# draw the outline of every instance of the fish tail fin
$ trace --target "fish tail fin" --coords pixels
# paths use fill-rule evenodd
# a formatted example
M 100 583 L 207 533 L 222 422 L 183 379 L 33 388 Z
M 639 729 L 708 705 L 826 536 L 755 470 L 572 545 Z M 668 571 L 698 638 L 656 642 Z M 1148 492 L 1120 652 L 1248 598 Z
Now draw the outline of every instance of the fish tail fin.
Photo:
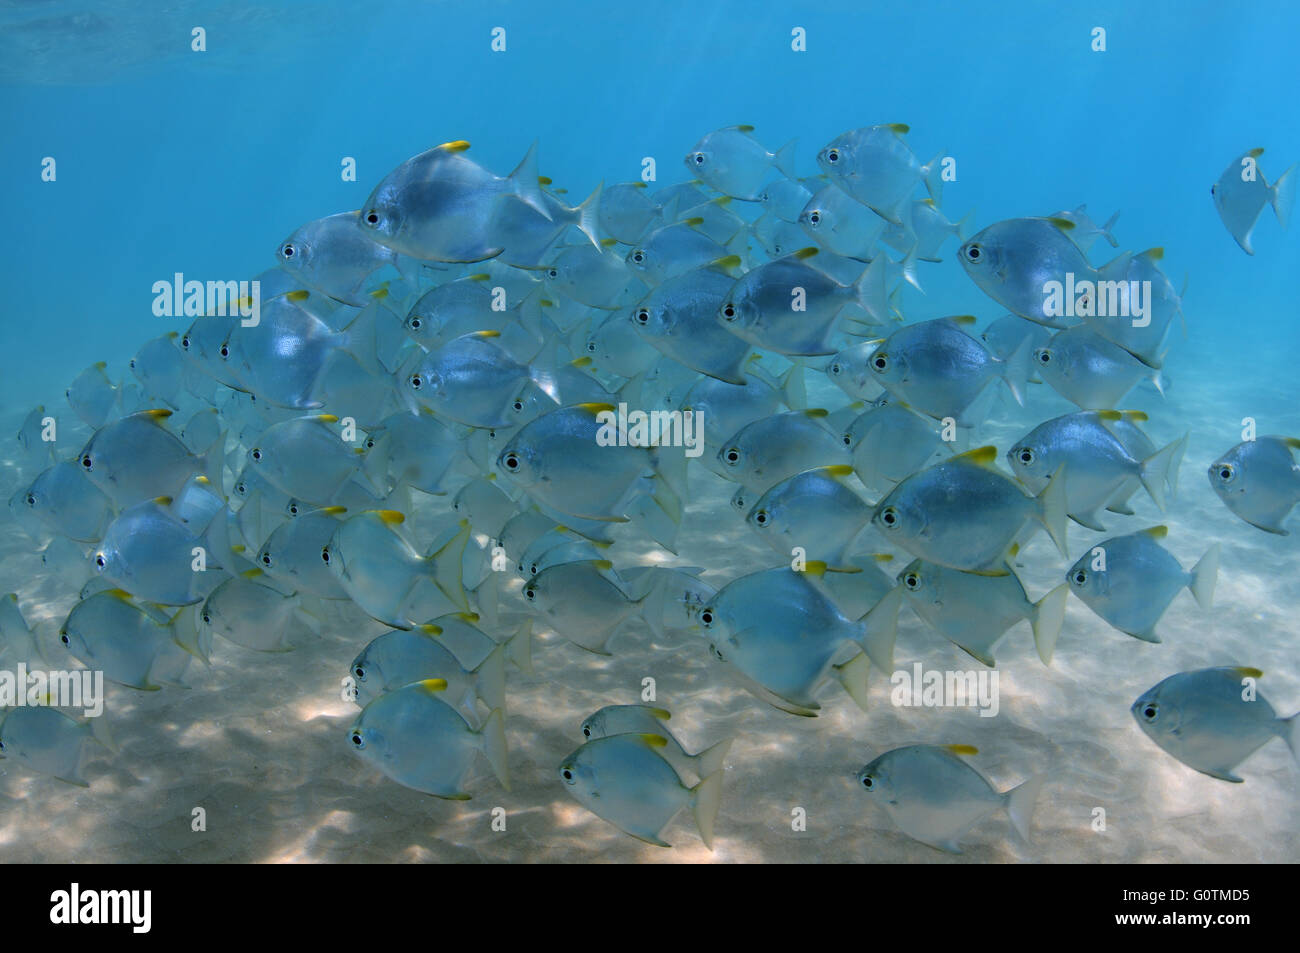
M 1166 487 L 1169 495 L 1175 495 L 1177 491 L 1179 475 L 1183 459 L 1190 440 L 1190 430 L 1179 440 L 1179 447 L 1170 462 L 1167 477 Z
M 114 754 L 120 753 L 120 748 L 112 736 L 108 726 L 108 721 L 102 714 L 90 719 L 91 735 L 92 739 Z
M 1003 379 L 1018 405 L 1023 407 L 1025 403 L 1025 391 L 1032 373 L 1032 365 L 1033 343 L 1031 338 L 1027 336 L 1021 340 L 1013 351 L 1004 361 L 1001 370 Z
M 1270 188 L 1270 200 L 1276 216 L 1283 229 L 1287 227 L 1295 200 L 1295 173 L 1300 164 L 1296 164 L 1291 167 L 1276 180 Z
M 795 162 L 797 142 L 797 138 L 789 141 L 776 152 L 773 163 L 777 170 L 790 179 L 796 179 Z
M 507 754 L 507 742 L 504 727 L 504 716 L 500 708 L 496 708 L 491 711 L 479 732 L 482 736 L 483 750 L 496 776 L 504 788 L 509 792 L 510 788 Z
M 842 686 L 859 708 L 864 711 L 868 711 L 868 675 L 871 665 L 869 656 L 864 652 L 860 652 L 851 659 L 841 664 L 833 666 L 832 671 L 833 676 Z
M 709 777 L 718 773 L 722 768 L 724 759 L 735 739 L 730 737 L 720 741 L 694 756 L 694 767 L 701 778 Z
M 803 364 L 796 361 L 780 379 L 780 392 L 783 400 L 791 410 L 802 410 L 807 408 L 807 394 L 803 368 Z
M 1112 232 L 1114 226 L 1120 215 L 1120 211 L 1118 209 L 1100 229 L 1102 237 L 1106 239 L 1112 247 L 1118 248 L 1119 244 Z
M 865 268 L 853 285 L 853 289 L 857 305 L 879 324 L 884 324 L 890 318 L 890 297 L 886 287 L 885 265 L 887 260 L 885 255 L 879 253 Z
M 1159 509 L 1164 512 L 1166 508 L 1165 490 L 1170 482 L 1170 467 L 1181 460 L 1185 442 L 1181 439 L 1169 444 L 1141 463 L 1139 474 L 1143 485 Z
M 937 207 L 941 204 L 943 187 L 943 167 L 944 153 L 940 152 L 925 165 L 922 170 L 927 191 Z
M 1198 604 L 1203 608 L 1207 609 L 1212 606 L 1213 596 L 1216 584 L 1220 557 L 1220 545 L 1216 542 L 1205 553 L 1192 570 L 1189 587 Z
M 1030 827 L 1035 806 L 1045 778 L 1043 775 L 1035 775 L 1003 794 L 1007 810 L 1013 825 L 1022 838 L 1028 843 L 1030 837 Z
M 905 282 L 913 286 L 918 292 L 925 294 L 924 290 L 920 283 L 916 268 L 916 263 L 918 259 L 918 246 L 914 245 L 907 253 L 900 264 L 901 273 Z
M 1068 584 L 1062 583 L 1042 597 L 1039 601 L 1034 604 L 1031 620 L 1035 645 L 1038 655 L 1045 665 L 1050 664 L 1064 619 L 1068 594 Z
M 428 564 L 428 573 L 441 591 L 464 611 L 470 610 L 463 584 L 462 568 L 464 552 L 470 536 L 470 526 L 468 520 L 462 520 L 456 532 L 449 536 L 445 533 L 435 543 L 425 558 Z
M 1063 557 L 1068 559 L 1067 536 L 1068 519 L 1064 464 L 1058 468 L 1046 486 L 1037 496 L 1040 506 L 1040 519 Z
M 474 671 L 477 675 L 476 693 L 490 709 L 505 711 L 505 661 L 508 647 L 504 644 L 498 644 Z
M 537 140 L 533 141 L 524 157 L 509 177 L 515 194 L 523 201 L 534 208 L 548 220 L 554 219 L 542 193 L 538 176 L 537 163 Z
M 490 629 L 495 629 L 499 618 L 500 584 L 501 573 L 489 569 L 482 580 L 473 590 L 475 611 L 479 614 L 485 626 Z
M 1150 378 L 1151 382 L 1159 394 L 1163 397 L 1167 396 L 1166 392 L 1169 385 L 1169 381 L 1163 374 L 1161 368 L 1152 368 Z
M 576 215 L 576 225 L 588 238 L 595 247 L 603 250 L 598 233 L 600 200 L 603 190 L 603 180 L 584 201 L 575 209 Z
M 706 847 L 712 850 L 714 825 L 720 807 L 722 772 L 717 771 L 703 779 L 690 790 L 691 796 L 690 804 L 696 823 Z
M 507 656 L 521 672 L 531 676 L 534 672 L 532 662 L 532 619 L 526 619 L 507 642 Z
M 901 589 L 894 587 L 885 594 L 870 611 L 860 618 L 861 633 L 858 641 L 873 664 L 883 672 L 893 672 L 893 657 L 897 633 L 897 617 L 902 601 Z
M 1300 764 L 1300 712 L 1290 717 L 1281 720 L 1280 733 L 1296 761 Z

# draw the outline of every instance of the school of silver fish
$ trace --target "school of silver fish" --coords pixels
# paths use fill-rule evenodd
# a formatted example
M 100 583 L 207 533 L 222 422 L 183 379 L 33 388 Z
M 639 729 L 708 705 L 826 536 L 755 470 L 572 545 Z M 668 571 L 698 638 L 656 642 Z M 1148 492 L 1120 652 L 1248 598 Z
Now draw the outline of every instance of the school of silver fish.
M 1098 226 L 1084 207 L 974 226 L 943 211 L 943 155 L 922 162 L 901 123 L 848 130 L 816 153 L 817 173 L 798 176 L 794 142 L 772 152 L 743 124 L 708 133 L 684 157 L 688 182 L 605 184 L 576 205 L 539 170 L 535 143 L 509 176 L 488 171 L 458 139 L 408 159 L 380 180 L 360 207 L 304 224 L 276 246 L 255 317 L 207 308 L 140 347 L 120 378 L 98 363 L 68 385 L 65 408 L 34 407 L 17 434 L 24 481 L 8 509 L 79 599 L 52 639 L 25 623 L 15 594 L 0 601 L 0 642 L 8 659 L 67 668 L 71 659 L 134 691 L 174 690 L 197 679 L 222 640 L 267 653 L 292 652 L 329 628 L 346 602 L 388 629 L 362 646 L 346 674 L 358 712 L 338 744 L 396 783 L 439 798 L 469 799 L 479 759 L 509 788 L 508 681 L 532 670 L 535 634 L 548 632 L 595 656 L 616 653 L 625 628 L 688 634 L 759 701 L 797 716 L 816 717 L 832 681 L 865 710 L 872 669 L 890 674 L 901 608 L 987 667 L 1011 628 L 1028 621 L 1043 665 L 1061 638 L 1069 593 L 1118 632 L 1155 644 L 1161 616 L 1183 589 L 1208 608 L 1219 568 L 1216 545 L 1188 570 L 1162 545 L 1166 528 L 1125 525 L 1139 489 L 1163 511 L 1176 489 L 1187 436 L 1157 448 L 1125 400 L 1136 386 L 1157 386 L 1182 298 L 1160 268 L 1161 248 L 1094 258 L 1095 242 L 1118 250 L 1112 219 Z M 692 755 L 668 729 L 669 711 L 650 705 L 610 705 L 583 721 L 579 747 L 558 762 L 559 783 L 582 805 L 629 835 L 666 848 L 666 829 L 684 807 L 712 846 L 730 737 Z M 1133 703 L 1133 716 L 1149 739 L 1190 768 L 1233 782 L 1237 765 L 1276 734 L 1300 756 L 1300 718 L 1282 718 L 1253 687 L 1261 672 L 1243 665 L 1172 674 Z M 858 784 L 908 837 L 955 853 L 968 830 L 1001 808 L 1027 839 L 1045 765 L 1001 793 L 970 764 L 971 746 L 938 743 L 885 750 L 857 773 Z M 1300 497 L 1300 439 L 1259 435 L 1208 464 L 1212 490 L 1243 523 L 1278 534 Z M 731 514 L 772 548 L 770 561 L 716 589 L 673 558 L 695 485 L 719 479 L 734 485 Z M 0 755 L 78 785 L 93 745 L 114 747 L 105 727 L 51 708 L 12 707 L 0 722 Z M 975 317 L 903 315 L 901 291 L 947 254 L 1005 314 L 978 331 Z M 1245 251 L 1265 203 L 1286 223 L 1294 178 L 1239 180 L 1234 162 L 1211 191 L 1223 222 Z M 968 448 L 970 429 L 1005 399 L 1032 406 L 1035 385 L 1052 389 L 1079 409 L 1040 423 L 1011 446 Z M 1057 588 L 1029 594 L 1014 567 L 1026 558 L 1063 560 Z M 845 396 L 837 407 L 808 406 L 806 374 L 821 374 Z M 1105 314 L 1118 300 L 1151 281 L 1143 321 Z M 1069 522 L 1115 535 L 1081 552 L 1070 547 Z M 621 558 L 628 539 L 660 551 L 652 562 Z M 1052 281 L 1077 292 L 1062 311 L 1044 291 Z

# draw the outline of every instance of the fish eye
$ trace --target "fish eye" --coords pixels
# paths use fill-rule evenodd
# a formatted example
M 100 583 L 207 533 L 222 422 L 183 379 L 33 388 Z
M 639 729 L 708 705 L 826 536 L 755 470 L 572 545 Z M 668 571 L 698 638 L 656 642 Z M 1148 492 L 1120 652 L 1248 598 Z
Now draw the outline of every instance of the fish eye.
M 1220 481 L 1225 484 L 1230 483 L 1233 479 L 1235 475 L 1235 467 L 1229 463 L 1219 464 L 1217 471 L 1217 475 Z
M 736 315 L 736 310 L 733 304 L 727 302 L 722 309 L 722 314 L 725 319 L 730 320 L 734 319 Z
M 982 249 L 978 243 L 973 243 L 966 245 L 962 252 L 968 262 L 975 263 L 980 262 L 982 255 Z
M 420 318 L 413 316 L 409 321 L 409 327 L 413 330 L 419 330 L 423 324 Z
M 367 223 L 373 225 L 377 225 L 379 221 L 379 216 L 376 210 L 373 209 L 368 211 L 365 218 Z
M 761 510 L 756 513 L 754 518 L 755 522 L 758 526 L 764 526 L 768 524 L 769 518 L 766 511 Z
M 809 224 L 816 226 L 818 225 L 821 219 L 821 215 L 819 211 L 814 210 L 809 214 L 808 219 Z
M 357 678 L 361 680 L 365 680 L 366 676 L 365 668 L 359 665 L 354 668 L 354 673 Z
M 201 614 L 201 618 L 204 623 L 211 626 L 212 621 L 210 613 L 206 611 Z
M 886 527 L 893 528 L 900 522 L 900 515 L 895 507 L 889 506 L 884 509 L 881 514 L 881 521 Z
M 420 389 L 423 383 L 421 376 L 418 374 L 412 374 L 409 379 L 410 386 L 416 390 Z
M 1077 586 L 1082 586 L 1086 584 L 1088 579 L 1088 575 L 1087 571 L 1083 569 L 1079 569 L 1072 574 L 1071 581 Z
M 889 365 L 888 355 L 881 353 L 874 356 L 871 362 L 872 367 L 879 372 L 885 371 Z
M 727 463 L 733 465 L 738 463 L 740 459 L 740 452 L 734 448 L 729 448 L 725 454 L 725 459 Z
M 853 440 L 852 435 L 846 432 L 842 437 L 842 441 L 846 447 L 852 446 Z
M 560 772 L 561 777 L 566 783 L 573 784 L 575 783 L 575 776 L 571 768 L 568 765 L 561 767 Z
M 238 494 L 242 496 L 246 495 L 247 489 L 246 484 L 242 481 L 235 484 L 235 489 Z
M 905 586 L 910 590 L 915 591 L 920 587 L 920 578 L 918 574 L 914 572 L 909 572 L 904 575 L 903 580 Z
M 81 464 L 86 471 L 93 471 L 93 460 L 90 454 L 84 454 L 81 460 Z
M 837 362 L 830 364 L 828 369 L 832 375 L 837 376 L 841 374 L 842 370 L 841 365 Z
M 706 628 L 712 626 L 714 622 L 714 612 L 710 609 L 706 609 L 701 612 L 700 617 L 701 622 Z
M 536 588 L 529 586 L 524 589 L 525 598 L 529 601 L 535 601 L 536 595 Z
M 1153 723 L 1157 720 L 1159 713 L 1158 705 L 1154 702 L 1149 702 L 1142 708 L 1142 716 L 1149 722 Z
M 262 458 L 262 453 L 260 449 L 255 447 L 250 452 L 250 458 L 255 462 L 259 462 Z
M 28 506 L 34 507 L 36 504 L 36 498 L 34 494 L 28 493 L 26 496 L 26 502 Z
M 861 779 L 861 783 L 865 789 L 870 791 L 874 789 L 874 779 L 869 775 L 864 775 Z
M 522 401 L 517 399 L 512 403 L 512 407 L 514 411 L 519 412 L 523 410 L 524 405 Z
M 66 646 L 70 646 L 70 640 L 68 635 L 65 631 L 60 634 L 60 641 Z
M 495 429 L 488 430 L 488 436 L 490 440 L 496 440 L 496 433 Z
M 102 571 L 106 566 L 106 561 L 104 555 L 101 553 L 97 553 L 95 559 L 95 563 L 98 570 Z
M 128 365 L 131 369 L 134 369 L 136 365 L 135 359 L 133 358 L 129 360 Z
M 299 512 L 299 508 L 297 502 L 290 502 L 287 507 L 288 514 L 292 516 L 297 516 Z
M 585 725 L 582 727 L 582 731 L 585 737 L 590 738 L 591 734 L 591 730 L 590 730 L 589 726 Z
M 230 351 L 227 343 L 223 343 L 219 349 L 219 355 L 224 359 L 228 359 Z
M 835 163 L 839 161 L 839 152 L 835 148 L 827 151 L 826 157 L 828 162 Z
M 632 253 L 632 258 L 635 263 L 643 263 L 645 255 L 639 248 Z
M 181 346 L 184 350 L 188 351 L 191 345 L 190 340 L 188 336 L 184 336 L 181 340 Z
M 286 243 L 281 246 L 280 253 L 283 258 L 288 259 L 294 257 L 296 251 L 292 243 Z
M 558 270 L 554 268 L 550 268 L 547 273 L 548 278 L 555 279 L 558 277 Z
M 716 644 L 711 643 L 709 647 L 710 652 L 719 662 L 725 662 L 725 659 L 721 651 L 717 648 Z
M 693 155 L 693 160 L 696 165 L 701 165 L 705 163 L 705 156 L 701 153 L 698 152 Z
M 354 731 L 351 735 L 351 741 L 356 749 L 361 749 L 365 747 L 365 738 L 358 732 Z
M 519 468 L 520 464 L 518 456 L 513 452 L 508 454 L 507 453 L 503 459 L 503 463 L 508 470 L 515 471 Z
M 1029 466 L 1033 464 L 1035 459 L 1035 455 L 1032 449 L 1027 447 L 1022 447 L 1017 455 L 1020 462 L 1026 466 Z
M 330 552 L 328 547 L 324 547 L 322 551 L 322 559 L 324 563 L 329 564 L 331 560 Z
M 367 437 L 365 443 L 365 447 L 367 450 L 371 450 L 374 448 L 375 444 L 373 437 Z
M 642 325 L 646 325 L 649 320 L 649 312 L 645 309 L 639 309 L 635 315 L 635 320 Z
M 1049 365 L 1052 359 L 1050 351 L 1044 347 L 1035 351 L 1034 356 L 1036 361 L 1042 365 Z
M 529 575 L 536 575 L 539 571 L 538 566 L 534 563 L 529 566 Z
M 271 556 L 267 553 L 263 553 L 261 556 L 261 561 L 263 565 L 269 568 L 272 566 L 273 561 Z

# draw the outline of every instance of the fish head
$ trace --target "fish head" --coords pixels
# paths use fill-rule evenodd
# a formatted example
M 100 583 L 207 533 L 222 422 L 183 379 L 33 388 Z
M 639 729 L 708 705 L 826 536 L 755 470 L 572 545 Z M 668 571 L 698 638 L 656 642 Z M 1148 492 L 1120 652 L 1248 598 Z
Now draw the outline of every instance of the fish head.
M 739 333 L 757 324 L 761 311 L 755 300 L 755 283 L 740 279 L 720 305 L 717 313 L 719 322 L 734 333 Z
M 859 770 L 855 776 L 859 789 L 889 804 L 895 803 L 888 762 L 886 755 L 882 755 Z
M 872 522 L 886 538 L 901 545 L 907 540 L 916 539 L 924 534 L 928 523 L 927 515 L 917 493 L 904 480 L 879 502 L 872 516 Z
M 887 340 L 874 350 L 867 359 L 867 366 L 872 375 L 881 386 L 901 384 L 907 380 L 907 364 L 905 350 L 892 347 Z
M 1248 481 L 1242 462 L 1234 449 L 1210 465 L 1207 471 L 1211 487 L 1220 498 L 1226 501 L 1246 494 Z
M 650 250 L 643 246 L 636 246 L 629 250 L 625 257 L 625 261 L 629 267 L 641 274 L 646 274 L 650 271 L 651 254 Z
M 496 458 L 496 465 L 498 470 L 523 486 L 531 485 L 541 478 L 543 460 L 535 447 L 526 440 L 519 439 L 517 434 L 500 452 Z
M 684 156 L 684 164 L 694 177 L 702 178 L 723 173 L 725 170 L 721 169 L 716 151 L 705 145 L 702 140 L 696 148 Z
M 850 171 L 854 165 L 854 148 L 850 138 L 851 134 L 845 134 L 832 141 L 818 153 L 816 160 L 820 169 L 834 180 L 850 178 Z
M 914 560 L 898 573 L 896 581 L 908 598 L 916 601 L 921 604 L 938 602 L 937 580 L 921 560 Z
M 731 498 L 730 503 L 731 507 L 741 513 L 748 513 L 753 504 L 753 495 L 747 486 L 741 485 L 735 492 Z
M 368 761 L 382 761 L 386 759 L 387 747 L 387 740 L 384 734 L 379 728 L 363 724 L 365 712 L 363 712 L 348 731 L 348 744 L 352 750 Z
M 371 240 L 386 246 L 400 234 L 404 222 L 401 184 L 392 180 L 392 175 L 388 179 L 380 183 L 362 208 L 357 220 L 360 228 Z
M 1181 726 L 1181 712 L 1172 699 L 1163 697 L 1162 689 L 1166 683 L 1162 682 L 1150 689 L 1133 702 L 1130 711 L 1141 729 L 1159 744 L 1162 737 L 1177 736 Z
M 1013 474 L 1029 486 L 1045 485 L 1045 481 L 1050 478 L 1055 469 L 1047 451 L 1027 440 L 1017 444 L 1007 451 L 1006 456 Z
M 1108 573 L 1104 567 L 1104 552 L 1097 552 L 1103 547 L 1097 547 L 1080 558 L 1065 575 L 1072 592 L 1085 601 L 1103 598 L 1109 593 Z
M 591 763 L 581 756 L 582 752 L 581 749 L 565 759 L 560 765 L 557 772 L 561 781 L 569 788 L 572 794 L 580 799 L 599 799 L 600 793 L 596 772 Z

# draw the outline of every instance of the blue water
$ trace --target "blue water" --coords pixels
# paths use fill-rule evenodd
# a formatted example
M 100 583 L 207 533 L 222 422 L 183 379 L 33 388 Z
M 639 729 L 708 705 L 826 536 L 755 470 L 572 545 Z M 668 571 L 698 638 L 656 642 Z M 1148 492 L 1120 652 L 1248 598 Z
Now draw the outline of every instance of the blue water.
M 1118 209 L 1121 248 L 1165 247 L 1164 269 L 1186 292 L 1187 339 L 1174 332 L 1167 401 L 1144 389 L 1132 401 L 1152 413 L 1153 438 L 1194 433 L 1170 534 L 1186 566 L 1214 539 L 1226 544 L 1218 610 L 1206 617 L 1185 599 L 1166 621 L 1184 646 L 1156 663 L 1073 602 L 1055 673 L 1039 668 L 1023 635 L 1008 678 L 1027 699 L 1005 728 L 975 724 L 990 744 L 1030 737 L 1092 737 L 1086 776 L 1141 805 L 1121 847 L 1100 848 L 1075 815 L 1048 814 L 1042 841 L 1030 851 L 997 825 L 966 859 L 1300 860 L 1293 768 L 1279 744 L 1244 788 L 1229 789 L 1175 765 L 1156 783 L 1137 766 L 1160 755 L 1129 724 L 1125 701 L 1165 673 L 1216 661 L 1215 646 L 1256 647 L 1280 709 L 1300 705 L 1300 667 L 1287 641 L 1299 602 L 1295 537 L 1265 537 L 1227 513 L 1205 486 L 1204 464 L 1236 441 L 1242 416 L 1258 418 L 1261 432 L 1300 435 L 1294 368 L 1300 356 L 1300 227 L 1284 231 L 1265 209 L 1247 257 L 1220 224 L 1208 190 L 1231 159 L 1258 145 L 1269 181 L 1300 158 L 1296 4 L 957 2 L 871 3 L 372 3 L 173 4 L 144 14 L 132 3 L 0 3 L 0 195 L 8 226 L 0 232 L 0 407 L 16 422 L 33 404 L 59 405 L 63 388 L 87 365 L 103 360 L 116 380 L 139 344 L 187 321 L 153 316 L 151 285 L 180 271 L 195 278 L 250 278 L 272 264 L 275 246 L 304 221 L 358 206 L 387 170 L 438 142 L 469 139 L 475 160 L 504 175 L 538 139 L 541 171 L 576 200 L 598 184 L 638 179 L 643 156 L 656 157 L 659 185 L 687 179 L 681 156 L 707 131 L 742 121 L 771 149 L 797 137 L 799 174 L 814 174 L 816 150 L 847 128 L 904 121 L 917 157 L 954 156 L 958 177 L 944 188 L 943 210 L 954 220 L 973 208 L 977 225 L 1086 205 L 1099 223 Z M 806 770 L 841 780 L 888 741 L 933 740 L 912 714 L 886 711 L 867 723 L 838 696 L 835 716 L 810 725 L 762 709 L 768 732 L 733 750 L 729 771 L 739 772 L 718 827 L 727 858 L 944 859 L 893 834 L 820 850 L 788 834 L 786 788 L 818 790 Z M 336 704 L 315 751 L 346 763 L 324 779 L 297 764 L 294 784 L 253 782 L 239 744 L 222 735 L 205 762 L 199 755 L 221 693 L 208 686 L 191 708 L 167 709 L 174 744 L 194 719 L 183 764 L 216 770 L 247 798 L 267 797 L 279 819 L 193 857 L 252 859 L 341 857 L 375 812 L 345 788 L 358 775 L 337 743 L 347 707 Z M 582 833 L 610 839 L 627 859 L 664 859 L 564 802 L 545 773 L 577 741 L 552 718 L 553 691 L 524 687 L 515 709 L 549 727 L 530 738 L 548 808 L 512 802 L 543 815 L 501 854 L 457 806 L 425 805 L 413 792 L 382 793 L 424 824 L 388 825 L 388 859 L 584 856 Z M 142 834 L 160 824 L 147 806 L 172 780 L 143 781 L 142 754 L 179 758 L 174 746 L 157 739 L 126 748 L 137 775 L 72 795 L 52 781 L 6 789 L 8 798 L 77 798 L 101 859 L 151 857 L 138 838 L 107 834 L 115 817 Z M 631 701 L 642 661 L 606 664 L 555 647 L 542 673 L 571 686 L 561 705 L 576 716 L 613 700 Z M 969 313 L 986 320 L 1004 313 L 961 272 L 948 245 L 943 265 L 922 266 L 926 296 L 908 290 L 903 307 L 910 320 Z M 711 486 L 702 496 L 690 562 L 719 572 L 717 585 L 746 568 L 727 546 L 748 532 L 726 513 L 726 493 Z M 709 694 L 703 657 L 682 678 L 697 713 L 683 716 L 707 740 L 762 706 L 744 693 Z M 333 650 L 279 674 L 303 712 L 329 694 L 356 641 L 340 631 Z M 70 598 L 11 552 L 0 587 L 52 619 Z M 1049 394 L 1027 412 L 1010 411 L 985 433 L 1001 445 L 1069 405 Z M 890 828 L 847 787 L 833 798 L 836 831 Z M 333 838 L 299 843 L 282 826 L 328 823 L 326 804 L 349 815 Z M 226 670 L 214 684 L 247 691 L 241 713 L 258 711 L 258 689 Z M 767 798 L 777 819 L 748 831 L 742 821 Z M 995 763 L 1010 777 L 1030 770 L 1020 750 Z M 207 52 L 189 50 L 192 27 L 206 28 Z M 491 52 L 491 28 L 507 29 L 507 52 Z M 791 28 L 807 30 L 807 52 L 790 50 Z M 44 156 L 57 160 L 57 182 L 40 181 Z M 356 158 L 357 182 L 340 180 L 342 158 Z M 1140 658 L 1150 673 L 1110 683 Z M 1091 30 L 1106 29 L 1107 51 L 1091 51 Z M 193 799 L 187 791 L 167 807 L 179 819 Z M 457 833 L 429 834 L 440 810 Z M 27 841 L 13 826 L 0 842 L 19 848 Z M 245 653 L 239 665 L 279 665 Z M 680 820 L 677 840 L 699 848 Z

